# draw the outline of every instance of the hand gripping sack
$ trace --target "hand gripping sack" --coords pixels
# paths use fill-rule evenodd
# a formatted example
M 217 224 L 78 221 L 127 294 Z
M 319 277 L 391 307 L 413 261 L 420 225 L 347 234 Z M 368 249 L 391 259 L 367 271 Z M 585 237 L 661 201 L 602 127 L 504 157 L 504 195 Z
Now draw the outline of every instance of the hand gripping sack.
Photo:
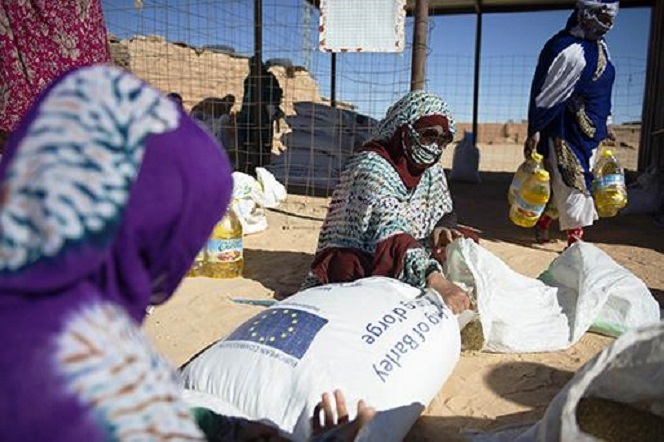
M 273 423 L 286 435 L 298 440 L 306 440 L 311 434 L 310 418 L 321 393 L 342 389 L 353 419 L 355 411 L 354 405 L 360 398 L 377 409 L 378 414 L 359 436 L 359 440 L 400 441 L 445 382 L 458 360 L 460 352 L 458 321 L 435 292 L 419 290 L 395 280 L 377 277 L 346 284 L 333 284 L 305 290 L 265 310 L 201 353 L 181 370 L 181 384 L 186 389 L 214 396 L 217 411 Z M 197 393 L 189 393 L 190 402 L 195 406 Z

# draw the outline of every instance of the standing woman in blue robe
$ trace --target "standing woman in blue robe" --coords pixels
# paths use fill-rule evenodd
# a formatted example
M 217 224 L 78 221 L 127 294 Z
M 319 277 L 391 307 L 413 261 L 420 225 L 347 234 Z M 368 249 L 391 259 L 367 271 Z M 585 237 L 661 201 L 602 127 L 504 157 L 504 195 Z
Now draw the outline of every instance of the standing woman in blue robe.
M 598 217 L 590 191 L 593 177 L 592 169 L 597 148 L 604 139 L 612 138 L 608 124 L 611 113 L 611 98 L 615 75 L 615 68 L 611 61 L 604 35 L 613 27 L 620 2 L 607 0 L 577 0 L 575 8 L 568 20 L 566 27 L 550 39 L 541 51 L 531 88 L 528 118 L 528 135 L 524 148 L 524 154 L 528 159 L 534 148 L 546 158 L 545 164 L 551 175 L 552 197 L 548 207 L 536 225 L 536 238 L 538 242 L 549 242 L 548 230 L 557 211 L 561 230 L 567 233 L 568 246 L 577 241 L 582 240 L 585 227 L 591 226 Z

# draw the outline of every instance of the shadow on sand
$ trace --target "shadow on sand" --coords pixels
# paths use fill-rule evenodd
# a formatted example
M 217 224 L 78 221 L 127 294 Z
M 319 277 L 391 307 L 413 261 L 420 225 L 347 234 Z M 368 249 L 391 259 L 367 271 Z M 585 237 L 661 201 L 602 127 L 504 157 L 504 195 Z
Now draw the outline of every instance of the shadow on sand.
M 484 380 L 486 385 L 497 395 L 506 400 L 523 406 L 529 410 L 499 416 L 492 418 L 483 418 L 471 416 L 422 416 L 413 427 L 405 440 L 411 442 L 447 440 L 445 441 L 464 441 L 463 432 L 481 431 L 491 432 L 505 427 L 522 426 L 526 428 L 540 419 L 549 403 L 573 376 L 572 372 L 561 370 L 539 363 L 515 361 L 496 366 L 486 376 Z
M 253 249 L 244 249 L 245 261 L 244 277 L 250 279 L 257 281 L 267 288 L 274 291 L 274 295 L 275 299 L 282 299 L 296 292 L 304 280 L 314 256 L 308 253 L 288 251 L 276 251 Z

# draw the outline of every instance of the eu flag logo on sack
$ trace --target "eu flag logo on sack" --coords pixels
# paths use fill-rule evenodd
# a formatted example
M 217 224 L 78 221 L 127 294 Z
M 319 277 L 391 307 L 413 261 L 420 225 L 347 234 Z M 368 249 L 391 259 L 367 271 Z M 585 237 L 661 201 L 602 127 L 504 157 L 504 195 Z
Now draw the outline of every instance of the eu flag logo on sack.
M 328 320 L 302 310 L 279 308 L 272 308 L 254 317 L 242 325 L 229 336 L 225 341 L 247 341 L 262 344 L 279 350 L 299 360 L 306 352 L 317 333 L 325 326 Z

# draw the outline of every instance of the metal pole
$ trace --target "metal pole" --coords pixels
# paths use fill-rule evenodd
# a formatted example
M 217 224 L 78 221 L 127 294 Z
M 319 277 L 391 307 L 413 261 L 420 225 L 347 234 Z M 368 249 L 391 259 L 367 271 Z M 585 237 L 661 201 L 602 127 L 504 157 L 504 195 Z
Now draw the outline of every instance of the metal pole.
M 258 127 L 252 129 L 256 131 L 257 137 L 253 139 L 258 142 L 258 146 L 254 146 L 257 150 L 258 155 L 257 159 L 258 165 L 262 166 L 263 151 L 264 147 L 264 142 L 262 134 L 263 130 L 262 115 L 263 110 L 262 95 L 263 88 L 262 67 L 262 54 L 263 50 L 262 41 L 262 0 L 254 0 L 254 26 L 255 30 L 254 37 L 254 64 L 249 68 L 253 70 L 257 90 L 255 92 L 256 102 L 254 108 L 254 120 Z
M 475 48 L 474 73 L 473 107 L 473 119 L 472 123 L 473 143 L 477 145 L 478 139 L 478 120 L 479 98 L 480 72 L 481 45 L 482 41 L 482 13 L 480 7 L 480 3 L 479 0 L 476 4 L 476 25 Z
M 638 170 L 642 172 L 650 165 L 656 165 L 660 169 L 664 169 L 664 111 L 659 103 L 664 99 L 664 82 L 661 78 L 664 74 L 664 3 L 656 2 L 651 9 L 651 21 L 645 86 L 642 115 L 642 120 L 638 162 Z
M 331 54 L 331 81 L 330 92 L 331 106 L 336 108 L 336 90 L 337 68 L 337 58 L 336 60 L 337 55 L 334 51 Z
M 413 49 L 411 65 L 411 91 L 424 89 L 426 76 L 427 39 L 428 26 L 429 6 L 428 0 L 416 0 L 414 13 L 415 23 L 413 33 Z

